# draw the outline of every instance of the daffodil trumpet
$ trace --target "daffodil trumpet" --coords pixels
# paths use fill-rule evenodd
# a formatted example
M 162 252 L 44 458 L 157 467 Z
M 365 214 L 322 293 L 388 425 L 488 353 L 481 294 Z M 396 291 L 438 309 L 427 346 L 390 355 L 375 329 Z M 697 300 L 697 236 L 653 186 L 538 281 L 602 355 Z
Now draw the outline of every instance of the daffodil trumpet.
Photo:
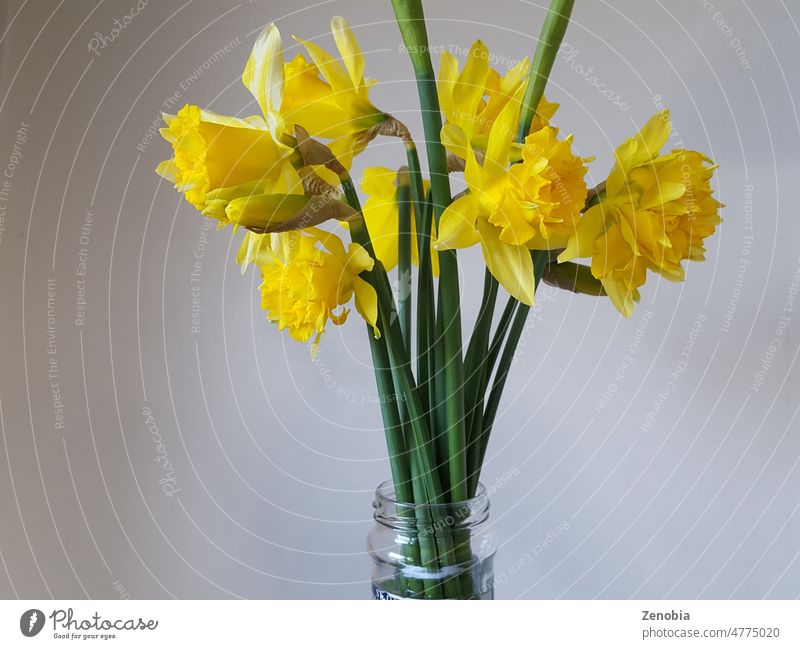
M 415 75 L 424 134 L 427 172 L 408 126 L 374 104 L 366 58 L 347 20 L 334 16 L 330 32 L 335 50 L 298 37 L 290 59 L 276 24 L 267 25 L 257 37 L 240 78 L 254 99 L 240 116 L 225 116 L 191 104 L 165 117 L 162 133 L 173 154 L 156 168 L 196 210 L 242 239 L 236 259 L 243 272 L 257 272 L 264 318 L 293 340 L 307 344 L 314 358 L 336 341 L 326 332 L 358 319 L 366 330 L 373 362 L 393 484 L 412 538 L 398 556 L 407 570 L 398 570 L 392 582 L 393 596 L 417 598 L 476 598 L 484 595 L 469 569 L 474 556 L 469 539 L 453 522 L 432 513 L 431 506 L 460 504 L 475 495 L 508 376 L 541 281 L 557 289 L 602 300 L 624 317 L 631 315 L 651 276 L 683 282 L 686 262 L 704 260 L 707 241 L 721 221 L 712 186 L 716 165 L 699 151 L 667 148 L 672 129 L 668 111 L 660 111 L 615 150 L 613 166 L 591 190 L 585 183 L 593 158 L 580 151 L 581 128 L 562 130 L 557 105 L 543 95 L 575 0 L 552 0 L 532 58 L 522 56 L 499 73 L 485 41 L 474 39 L 463 62 L 448 52 L 442 53 L 437 72 L 431 58 L 422 0 L 390 0 Z M 463 280 L 457 250 L 479 248 L 485 279 L 472 331 L 465 332 L 461 294 L 474 288 Z M 379 135 L 401 140 L 406 157 L 359 167 L 359 156 Z M 453 196 L 450 185 L 462 173 L 465 189 Z M 508 300 L 497 318 L 497 300 L 505 294 Z

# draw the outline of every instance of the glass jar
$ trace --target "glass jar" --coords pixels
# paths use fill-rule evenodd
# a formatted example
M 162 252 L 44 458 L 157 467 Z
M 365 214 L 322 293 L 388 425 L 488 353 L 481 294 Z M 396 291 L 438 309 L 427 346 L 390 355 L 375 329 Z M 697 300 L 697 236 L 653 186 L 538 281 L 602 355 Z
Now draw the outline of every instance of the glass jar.
M 368 538 L 368 548 L 373 562 L 372 579 L 372 594 L 374 599 L 494 599 L 493 561 L 496 550 L 496 539 L 488 524 L 490 503 L 487 492 L 483 485 L 478 486 L 475 497 L 461 502 L 432 505 L 420 505 L 396 501 L 394 484 L 388 480 L 377 487 L 373 503 L 375 524 Z

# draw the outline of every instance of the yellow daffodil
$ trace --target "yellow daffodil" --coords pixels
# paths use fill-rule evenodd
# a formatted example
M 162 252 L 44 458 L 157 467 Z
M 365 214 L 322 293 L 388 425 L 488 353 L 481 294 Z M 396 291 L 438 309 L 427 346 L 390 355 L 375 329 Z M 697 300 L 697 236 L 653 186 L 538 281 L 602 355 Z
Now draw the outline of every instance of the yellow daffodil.
M 398 264 L 398 172 L 384 167 L 368 167 L 363 172 L 361 188 L 368 197 L 363 206 L 363 213 L 371 238 L 376 256 L 382 263 L 388 272 Z M 418 264 L 418 247 L 417 243 L 415 211 L 412 203 L 411 210 L 411 259 L 413 264 Z M 434 275 L 438 275 L 438 255 L 432 249 L 431 264 Z M 427 180 L 422 182 L 426 192 L 430 184 Z
M 577 157 L 572 151 L 573 135 L 558 140 L 559 129 L 551 126 L 545 126 L 527 137 L 522 147 L 522 162 L 510 166 L 511 184 L 508 195 L 515 199 L 505 204 L 510 208 L 495 213 L 493 222 L 509 232 L 505 239 L 501 234 L 501 239 L 509 241 L 525 241 L 528 232 L 531 236 L 525 243 L 531 249 L 550 250 L 564 247 L 575 231 L 588 194 L 584 178 L 587 171 L 586 163 L 592 159 Z
M 485 151 L 489 134 L 495 121 L 508 103 L 527 84 L 529 65 L 527 57 L 517 62 L 503 77 L 490 66 L 491 56 L 486 46 L 479 39 L 470 48 L 464 68 L 460 72 L 457 59 L 449 52 L 442 52 L 437 88 L 440 103 L 446 122 L 442 130 L 442 141 L 448 151 L 462 159 L 466 159 L 468 142 L 476 150 Z M 559 105 L 542 98 L 532 125 L 531 132 L 538 131 L 549 122 Z M 519 159 L 517 146 L 512 148 L 511 160 Z
M 467 143 L 465 175 L 468 192 L 449 205 L 441 217 L 435 249 L 464 248 L 480 242 L 487 267 L 492 274 L 511 295 L 525 304 L 533 305 L 535 285 L 530 249 L 553 249 L 564 244 L 576 226 L 587 192 L 583 177 L 586 171 L 583 160 L 573 155 L 570 149 L 571 139 L 557 140 L 558 129 L 547 126 L 528 136 L 522 148 L 523 161 L 508 167 L 509 156 L 518 114 L 521 89 L 506 105 L 490 129 L 483 164 L 478 163 L 471 143 Z
M 349 136 L 376 123 L 364 117 L 362 122 L 345 119 L 344 109 L 374 115 L 378 112 L 366 102 L 366 86 L 362 76 L 356 84 L 356 75 L 363 70 L 363 59 L 353 36 L 343 19 L 333 19 L 334 37 L 353 77 L 349 94 L 340 87 L 342 67 L 314 44 L 306 45 L 320 68 L 337 83 L 327 85 L 327 99 L 300 97 L 301 86 L 314 94 L 322 80 L 315 85 L 310 78 L 299 79 L 299 87 L 291 79 L 285 84 L 280 35 L 273 24 L 258 37 L 245 68 L 243 80 L 256 99 L 264 116 L 238 118 L 219 115 L 192 105 L 184 106 L 175 116 L 164 115 L 167 126 L 161 133 L 172 145 L 175 156 L 159 165 L 157 172 L 174 183 L 192 205 L 224 225 L 231 222 L 259 232 L 270 232 L 315 226 L 330 218 L 347 219 L 354 211 L 330 196 L 305 196 L 303 178 L 297 170 L 305 164 L 288 129 L 294 129 L 296 122 L 285 118 L 302 116 L 294 111 L 282 112 L 287 102 L 317 109 L 301 113 L 311 119 L 313 130 L 328 137 Z M 331 124 L 323 130 L 320 119 L 324 115 L 345 121 L 338 131 Z M 334 115 L 330 103 L 334 96 L 342 108 Z M 317 172 L 326 173 L 318 164 Z
M 377 326 L 378 308 L 377 295 L 373 287 L 360 276 L 361 272 L 373 270 L 374 261 L 364 248 L 352 242 L 347 248 L 336 234 L 314 228 L 280 234 L 247 234 L 236 260 L 243 264 L 254 263 L 260 267 L 263 280 L 260 286 L 263 307 L 271 321 L 277 322 L 280 329 L 287 329 L 294 340 L 305 342 L 314 337 L 312 354 L 316 353 L 320 338 L 329 320 L 338 325 L 344 324 L 350 311 L 345 307 L 353 298 L 357 310 L 364 320 L 373 327 L 376 337 L 380 335 Z
M 172 159 L 162 162 L 156 172 L 173 183 L 184 194 L 187 200 L 199 210 L 205 209 L 209 192 L 242 184 L 267 180 L 286 172 L 291 149 L 276 140 L 267 128 L 263 118 L 257 116 L 243 119 L 219 115 L 192 105 L 186 105 L 175 115 L 163 115 L 168 127 L 161 130 L 163 137 L 172 144 L 174 155 Z
M 281 38 L 278 28 L 273 24 L 266 27 L 258 38 L 243 75 L 243 81 L 258 101 L 276 138 L 292 133 L 294 125 L 301 125 L 311 136 L 331 139 L 330 148 L 345 167 L 349 168 L 352 158 L 364 149 L 378 127 L 390 117 L 377 109 L 369 100 L 368 89 L 373 84 L 364 77 L 364 58 L 358 43 L 346 20 L 337 16 L 331 20 L 331 29 L 342 61 L 337 60 L 316 44 L 300 39 L 296 39 L 305 47 L 310 60 L 300 53 L 288 63 L 284 63 Z
M 667 110 L 654 115 L 639 133 L 618 147 L 615 154 L 616 162 L 606 182 L 605 192 L 599 203 L 587 210 L 559 261 L 591 256 L 591 273 L 599 279 L 616 308 L 625 316 L 631 316 L 634 302 L 640 299 L 639 289 L 645 282 L 647 270 L 652 270 L 671 280 L 684 280 L 683 260 L 704 260 L 704 239 L 712 234 L 720 222 L 719 210 L 722 205 L 714 198 L 710 183 L 716 166 L 699 152 L 677 149 L 668 154 L 659 155 L 668 138 L 671 127 Z

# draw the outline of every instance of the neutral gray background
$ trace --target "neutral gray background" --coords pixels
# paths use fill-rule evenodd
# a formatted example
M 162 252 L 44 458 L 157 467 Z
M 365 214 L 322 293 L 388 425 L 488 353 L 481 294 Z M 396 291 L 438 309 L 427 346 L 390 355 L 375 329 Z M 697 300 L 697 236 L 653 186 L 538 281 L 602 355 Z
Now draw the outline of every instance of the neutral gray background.
M 147 134 L 166 101 L 199 103 L 219 112 L 250 115 L 257 109 L 238 79 L 258 28 L 276 20 L 289 46 L 292 32 L 331 46 L 328 21 L 337 12 L 349 18 L 368 56 L 367 72 L 379 80 L 372 93 L 375 104 L 405 120 L 421 138 L 416 95 L 388 2 L 151 0 L 105 48 L 88 49 L 131 10 L 135 0 L 4 0 L 0 8 L 0 171 L 11 184 L 0 203 L 1 373 L 0 381 L 0 597 L 358 598 L 368 596 L 369 561 L 364 551 L 371 513 L 371 489 L 389 473 L 364 329 L 357 319 L 326 333 L 317 361 L 262 317 L 254 274 L 239 275 L 231 231 L 205 232 L 199 215 L 152 172 L 169 147 Z M 500 545 L 497 562 L 498 598 L 796 598 L 800 592 L 800 558 L 797 305 L 783 313 L 799 271 L 797 68 L 800 12 L 797 0 L 685 2 L 578 0 L 567 40 L 573 54 L 557 61 L 548 95 L 562 104 L 556 121 L 592 162 L 591 185 L 606 177 L 613 148 L 655 112 L 658 95 L 672 110 L 678 144 L 708 152 L 720 166 L 715 182 L 726 222 L 709 244 L 709 262 L 689 265 L 685 285 L 650 279 L 633 319 L 621 319 L 607 302 L 544 289 L 525 332 L 485 468 Z M 534 50 L 544 1 L 427 2 L 432 46 L 461 55 L 475 38 L 484 38 L 501 70 Z M 465 321 L 472 322 L 483 270 L 476 254 L 463 255 Z M 402 148 L 392 141 L 377 141 L 356 164 L 402 165 Z M 87 250 L 85 324 L 75 325 L 80 248 Z M 192 269 L 199 254 L 200 331 L 192 334 Z M 694 328 L 697 342 L 677 380 L 670 377 Z M 63 402 L 63 429 L 57 426 L 52 383 Z M 158 460 L 154 432 L 161 436 L 171 468 Z M 54 280 L 54 311 L 48 332 L 48 279 Z M 94 216 L 88 243 L 80 237 L 87 212 Z M 778 329 L 784 332 L 774 355 L 769 349 Z M 761 386 L 753 375 L 766 366 Z

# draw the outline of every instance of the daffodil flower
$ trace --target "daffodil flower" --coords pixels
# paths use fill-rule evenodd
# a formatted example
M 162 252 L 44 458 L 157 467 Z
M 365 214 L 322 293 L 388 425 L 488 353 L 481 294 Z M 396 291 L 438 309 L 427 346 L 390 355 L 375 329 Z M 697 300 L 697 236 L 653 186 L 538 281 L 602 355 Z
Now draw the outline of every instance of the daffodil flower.
M 352 242 L 347 248 L 336 234 L 314 228 L 280 234 L 262 234 L 248 233 L 236 259 L 244 266 L 253 263 L 260 267 L 263 280 L 260 286 L 262 305 L 270 320 L 278 323 L 279 329 L 286 329 L 295 340 L 305 342 L 313 338 L 312 355 L 316 353 L 320 339 L 329 320 L 336 325 L 343 325 L 350 313 L 346 306 L 353 299 L 356 309 L 365 321 L 372 326 L 376 337 L 380 335 L 377 325 L 378 311 L 377 295 L 373 287 L 359 275 L 363 272 L 372 270 L 374 261 L 364 248 Z
M 464 68 L 460 71 L 458 60 L 448 51 L 442 53 L 437 87 L 441 108 L 446 121 L 441 132 L 442 142 L 449 152 L 466 161 L 468 142 L 475 150 L 482 151 L 486 149 L 489 134 L 500 113 L 518 92 L 526 87 L 530 65 L 527 57 L 520 60 L 502 76 L 490 66 L 491 54 L 483 42 L 478 40 L 470 48 Z M 549 102 L 543 98 L 539 104 L 530 132 L 535 132 L 547 125 L 557 109 L 559 104 Z M 512 145 L 510 159 L 514 161 L 521 159 L 519 146 Z
M 712 234 L 720 222 L 719 209 L 723 205 L 713 198 L 710 182 L 716 166 L 699 152 L 677 149 L 666 155 L 659 154 L 669 136 L 671 128 L 668 111 L 661 111 L 651 118 L 641 131 L 618 147 L 615 154 L 616 162 L 606 182 L 602 200 L 584 213 L 575 234 L 559 257 L 559 261 L 591 256 L 591 273 L 600 280 L 615 307 L 626 317 L 631 315 L 634 303 L 640 299 L 639 289 L 645 282 L 647 270 L 652 270 L 673 281 L 684 280 L 683 260 L 704 260 L 704 239 Z
M 172 145 L 174 157 L 158 165 L 157 173 L 174 184 L 192 205 L 201 211 L 206 208 L 209 193 L 220 189 L 264 181 L 293 172 L 289 159 L 293 150 L 273 137 L 262 117 L 237 118 L 217 114 L 192 105 L 186 105 L 175 115 L 163 115 L 168 127 L 161 129 L 162 136 Z
M 294 125 L 301 125 L 311 136 L 330 139 L 330 147 L 341 164 L 349 168 L 353 157 L 364 149 L 379 128 L 389 117 L 370 102 L 368 92 L 372 82 L 364 77 L 364 58 L 359 45 L 346 20 L 336 15 L 331 22 L 331 29 L 342 61 L 337 60 L 316 44 L 296 38 L 305 47 L 310 60 L 300 53 L 288 63 L 284 63 L 281 37 L 277 26 L 270 24 L 260 34 L 241 79 L 256 98 L 276 139 L 293 132 Z
M 570 148 L 571 138 L 559 141 L 557 128 L 547 126 L 528 136 L 522 148 L 523 161 L 508 167 L 514 131 L 516 126 L 522 88 L 507 102 L 489 131 L 483 163 L 478 163 L 472 143 L 467 142 L 465 176 L 468 192 L 453 202 L 442 215 L 434 248 L 464 248 L 480 243 L 487 268 L 503 287 L 515 298 L 527 305 L 533 304 L 535 287 L 531 250 L 556 248 L 565 243 L 576 226 L 587 192 L 583 177 L 586 172 L 584 160 L 573 155 Z
M 308 175 L 301 175 L 304 163 L 294 134 L 295 116 L 312 119 L 312 130 L 320 132 L 320 115 L 333 116 L 326 101 L 334 97 L 345 107 L 374 116 L 377 112 L 366 100 L 366 86 L 362 77 L 360 83 L 352 82 L 352 96 L 328 86 L 328 99 L 300 100 L 293 79 L 288 80 L 286 96 L 280 36 L 273 24 L 258 37 L 245 68 L 242 80 L 256 99 L 263 114 L 244 118 L 228 117 L 190 105 L 185 106 L 175 115 L 164 115 L 167 127 L 160 132 L 172 144 L 174 156 L 158 166 L 157 172 L 175 184 L 191 204 L 208 216 L 218 219 L 221 225 L 232 223 L 260 232 L 274 232 L 315 226 L 330 218 L 347 219 L 355 212 L 329 193 L 325 196 L 306 195 Z M 333 19 L 334 35 L 354 74 L 363 69 L 363 57 L 344 19 Z M 315 59 L 339 85 L 339 62 L 327 60 L 325 52 L 312 44 L 306 44 Z M 363 123 L 348 121 L 341 109 L 335 119 L 345 120 L 343 128 L 350 135 L 374 124 L 374 120 Z M 315 107 L 313 111 L 283 113 L 286 101 Z M 309 89 L 316 87 L 309 78 L 303 78 L 300 85 Z M 321 130 L 327 136 L 342 135 L 332 127 Z M 324 168 L 317 166 L 317 170 L 324 174 Z

